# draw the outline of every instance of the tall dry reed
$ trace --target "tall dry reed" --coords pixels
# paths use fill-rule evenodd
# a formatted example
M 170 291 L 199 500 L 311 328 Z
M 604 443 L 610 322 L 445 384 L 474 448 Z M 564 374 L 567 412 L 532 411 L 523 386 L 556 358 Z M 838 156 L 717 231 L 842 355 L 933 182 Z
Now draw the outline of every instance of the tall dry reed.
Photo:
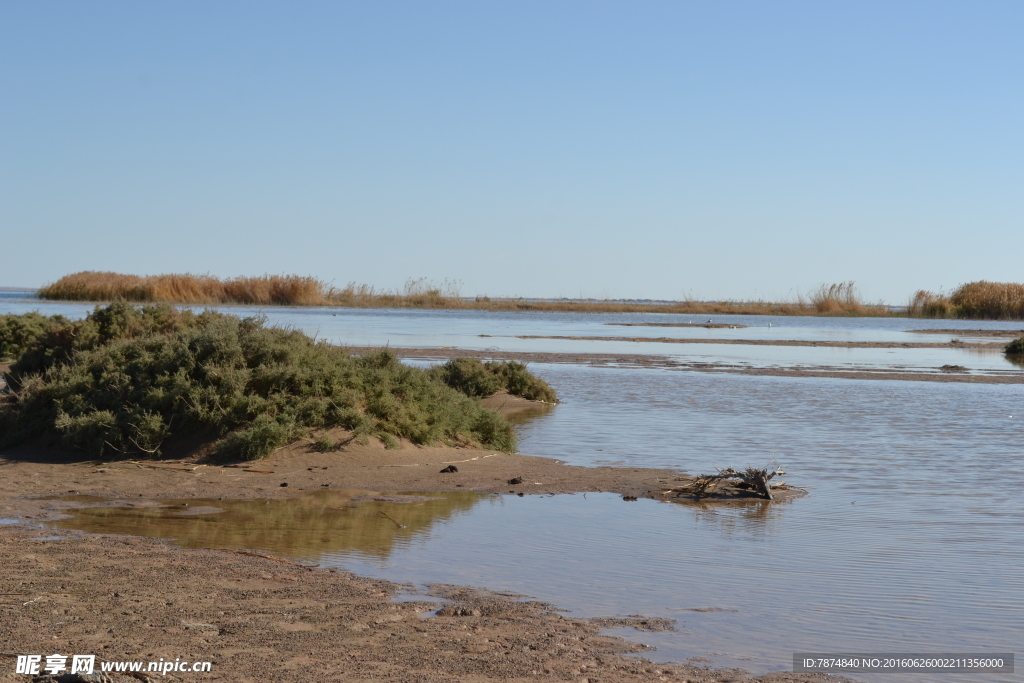
M 61 300 L 92 301 L 120 301 L 154 303 L 285 305 L 322 305 L 330 302 L 335 290 L 315 277 L 268 275 L 221 280 L 208 275 L 174 274 L 141 277 L 109 272 L 84 271 L 63 277 L 39 291 L 39 298 Z
M 914 316 L 942 318 L 995 319 L 1024 319 L 1024 284 L 977 281 L 961 285 L 949 295 L 919 290 L 908 303 L 908 314 Z
M 875 311 L 879 308 L 885 308 L 880 305 L 869 306 L 863 302 L 855 286 L 854 280 L 842 283 L 836 283 L 829 285 L 822 285 L 810 294 L 810 303 L 816 313 L 823 315 L 863 315 L 870 310 Z
M 907 306 L 908 317 L 943 318 L 955 317 L 955 308 L 947 296 L 924 290 L 918 290 L 909 300 Z
M 1019 319 L 1024 318 L 1024 284 L 1014 283 L 1000 283 L 984 281 L 979 281 L 961 285 L 950 296 L 950 300 L 957 310 L 959 318 Z

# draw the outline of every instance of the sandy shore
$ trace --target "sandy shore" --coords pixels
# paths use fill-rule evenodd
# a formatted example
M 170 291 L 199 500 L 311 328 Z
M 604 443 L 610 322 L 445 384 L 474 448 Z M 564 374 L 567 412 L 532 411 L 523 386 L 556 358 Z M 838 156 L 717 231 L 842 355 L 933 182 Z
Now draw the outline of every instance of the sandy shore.
M 148 506 L 162 499 L 271 499 L 333 489 L 358 489 L 382 494 L 397 491 L 467 491 L 538 494 L 580 491 L 609 491 L 656 498 L 684 477 L 674 470 L 571 467 L 550 459 L 463 448 L 422 448 L 406 444 L 388 451 L 380 443 L 350 444 L 332 453 L 316 453 L 303 441 L 254 464 L 226 466 L 195 460 L 98 462 L 71 458 L 66 452 L 35 447 L 0 452 L 0 518 L 17 518 L 18 524 L 0 526 L 0 643 L 0 681 L 29 680 L 13 673 L 16 654 L 95 653 L 100 661 L 182 659 L 213 662 L 211 673 L 169 674 L 168 680 L 281 681 L 697 681 L 826 681 L 826 676 L 782 672 L 751 680 L 741 671 L 703 669 L 698 663 L 658 666 L 626 654 L 644 651 L 639 644 L 600 635 L 601 628 L 634 625 L 640 642 L 644 630 L 672 628 L 672 622 L 641 617 L 572 620 L 554 606 L 457 586 L 435 586 L 431 593 L 442 601 L 391 602 L 401 586 L 329 569 L 310 568 L 276 558 L 250 556 L 223 549 L 185 549 L 157 539 L 38 528 L 40 521 L 62 517 L 69 508 L 99 504 L 86 497 L 120 501 L 117 505 Z M 495 397 L 507 413 L 536 407 L 521 399 Z M 141 680 L 113 675 L 113 683 Z M 459 472 L 439 473 L 452 464 Z
M 0 516 L 40 520 L 57 518 L 70 504 L 42 497 L 77 495 L 123 500 L 208 498 L 283 498 L 321 490 L 358 490 L 376 492 L 417 491 L 474 491 L 484 493 L 536 495 L 587 492 L 613 492 L 629 497 L 676 498 L 665 491 L 686 484 L 692 477 L 672 469 L 574 466 L 549 458 L 487 450 L 441 446 L 423 447 L 401 440 L 399 449 L 388 449 L 375 438 L 359 445 L 341 428 L 327 432 L 336 443 L 344 444 L 334 451 L 323 454 L 312 449 L 313 436 L 278 450 L 268 458 L 251 463 L 225 464 L 203 459 L 204 448 L 196 448 L 191 456 L 160 460 L 124 460 L 104 462 L 78 458 L 59 448 L 46 449 L 37 445 L 9 449 L 0 454 Z M 552 407 L 505 394 L 486 399 L 484 403 L 508 416 Z M 719 500 L 752 496 L 733 487 L 723 487 Z M 781 502 L 800 495 L 796 490 L 778 492 Z M 441 472 L 453 466 L 457 472 Z

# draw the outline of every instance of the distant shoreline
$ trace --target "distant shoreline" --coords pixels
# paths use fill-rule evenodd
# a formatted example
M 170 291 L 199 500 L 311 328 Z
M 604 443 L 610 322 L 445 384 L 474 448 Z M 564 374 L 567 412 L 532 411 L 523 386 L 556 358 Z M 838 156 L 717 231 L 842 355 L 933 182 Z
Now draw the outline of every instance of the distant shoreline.
M 93 302 L 161 303 L 191 305 L 257 305 L 332 306 L 362 308 L 460 309 L 499 312 L 656 313 L 698 315 L 751 315 L 784 316 L 944 318 L 988 320 L 1024 320 L 1024 284 L 981 281 L 962 284 L 948 296 L 919 289 L 904 306 L 864 302 L 853 281 L 822 285 L 805 295 L 798 293 L 792 301 L 674 301 L 505 297 L 462 297 L 461 282 L 446 280 L 439 285 L 424 278 L 408 280 L 401 291 L 378 290 L 369 285 L 352 283 L 340 288 L 313 276 L 283 275 L 241 276 L 224 280 L 210 275 L 168 274 L 142 276 L 112 272 L 84 271 L 67 275 L 39 289 L 36 297 L 43 300 Z

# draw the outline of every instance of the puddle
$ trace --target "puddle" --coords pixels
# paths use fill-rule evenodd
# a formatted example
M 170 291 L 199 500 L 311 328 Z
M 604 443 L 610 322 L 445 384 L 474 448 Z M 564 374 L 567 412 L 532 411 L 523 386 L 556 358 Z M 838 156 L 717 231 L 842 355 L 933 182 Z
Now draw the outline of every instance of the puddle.
M 391 602 L 398 603 L 418 602 L 429 603 L 436 603 L 439 607 L 448 602 L 444 599 L 424 593 L 407 590 L 401 590 L 394 595 Z
M 527 424 L 551 414 L 557 407 L 556 405 L 546 404 L 529 407 L 506 416 L 506 420 L 512 424 L 517 426 Z
M 21 522 L 21 520 L 17 518 L 0 518 L 0 525 L 10 525 L 17 524 Z

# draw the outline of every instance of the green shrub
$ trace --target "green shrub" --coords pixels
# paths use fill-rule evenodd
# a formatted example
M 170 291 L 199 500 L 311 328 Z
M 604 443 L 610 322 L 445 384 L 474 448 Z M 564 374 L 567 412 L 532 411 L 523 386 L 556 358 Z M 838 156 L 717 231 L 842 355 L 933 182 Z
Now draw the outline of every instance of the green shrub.
M 197 315 L 165 307 L 138 307 L 116 304 L 95 310 L 85 321 L 66 323 L 37 338 L 7 374 L 14 398 L 0 405 L 0 443 L 11 444 L 49 433 L 95 456 L 140 452 L 157 453 L 165 439 L 195 431 L 208 431 L 221 438 L 216 447 L 225 458 L 252 459 L 261 457 L 313 430 L 341 425 L 362 439 L 372 435 L 394 448 L 398 436 L 420 443 L 471 443 L 511 451 L 516 447 L 512 426 L 474 399 L 446 385 L 434 373 L 407 366 L 386 350 L 358 358 L 298 331 L 267 327 L 261 318 L 240 319 L 211 311 Z
M 540 400 L 555 403 L 558 399 L 556 393 L 547 383 L 530 373 L 524 364 L 512 361 L 493 361 L 483 362 L 475 358 L 456 358 L 432 369 L 431 372 L 447 385 L 473 397 L 487 397 L 504 388 L 510 393 L 532 400 Z
M 324 453 L 335 450 L 337 445 L 330 436 L 325 434 L 318 439 L 313 443 L 313 449 L 319 452 Z
M 67 325 L 69 321 L 62 316 L 44 316 L 35 311 L 24 314 L 0 315 L 0 361 L 15 359 L 22 355 L 38 338 L 54 329 Z
M 97 307 L 82 321 L 69 321 L 61 316 L 52 316 L 43 333 L 36 335 L 23 351 L 11 370 L 12 375 L 25 375 L 36 372 L 41 372 L 55 365 L 66 363 L 76 352 L 90 350 L 121 339 L 130 339 L 159 334 L 167 334 L 201 324 L 219 314 L 207 312 L 199 315 L 164 304 L 138 307 L 122 303 L 117 303 L 104 307 Z
M 492 395 L 504 387 L 501 377 L 477 358 L 455 358 L 436 368 L 435 374 L 447 385 L 471 397 L 484 397 Z
M 1013 356 L 1024 356 L 1024 337 L 1021 337 L 1008 343 L 1005 348 L 1005 354 Z
M 512 361 L 498 363 L 492 361 L 486 365 L 501 378 L 505 389 L 511 394 L 532 400 L 537 400 L 556 403 L 558 399 L 556 393 L 547 383 L 530 373 L 524 364 Z

